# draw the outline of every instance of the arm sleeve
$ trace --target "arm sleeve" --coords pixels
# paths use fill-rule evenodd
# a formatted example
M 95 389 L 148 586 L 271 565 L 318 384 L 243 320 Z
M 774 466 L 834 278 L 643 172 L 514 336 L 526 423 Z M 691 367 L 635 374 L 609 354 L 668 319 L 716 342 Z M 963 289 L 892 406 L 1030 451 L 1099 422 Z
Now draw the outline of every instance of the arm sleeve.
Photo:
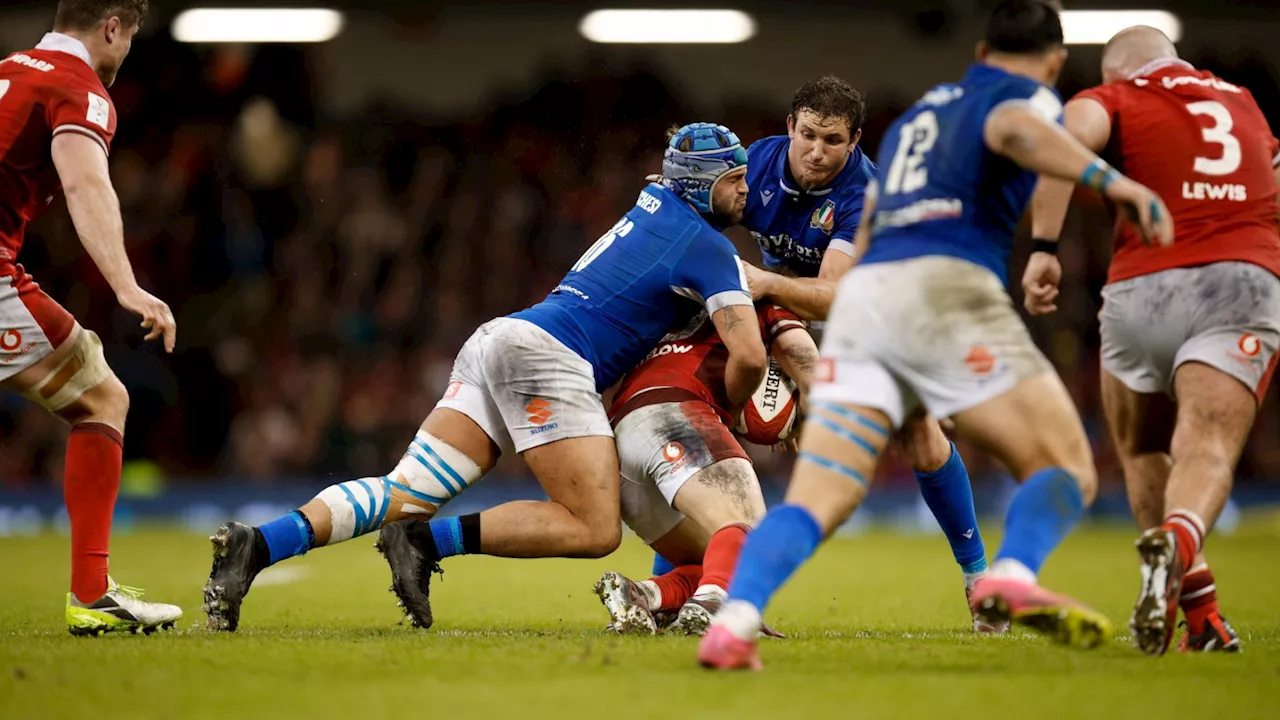
M 115 110 L 110 99 L 87 88 L 86 83 L 70 81 L 64 84 L 48 86 L 48 96 L 45 104 L 47 120 L 54 136 L 66 132 L 75 132 L 94 139 L 108 155 L 115 128 Z
M 701 232 L 689 241 L 671 275 L 671 289 L 676 293 L 702 303 L 710 315 L 726 307 L 737 305 L 753 306 L 742 262 L 731 242 L 708 226 Z
M 791 329 L 805 329 L 808 325 L 792 312 L 778 305 L 771 303 L 760 303 L 757 307 L 758 313 L 761 323 L 762 336 L 765 341 L 766 346 L 771 346 L 778 336 Z
M 860 189 L 849 198 L 838 210 L 835 224 L 827 250 L 840 252 L 852 257 L 854 253 L 854 238 L 861 221 L 865 199 L 866 192 L 865 187 Z
M 994 112 L 1002 107 L 1013 105 L 1027 107 L 1052 122 L 1061 123 L 1063 119 L 1063 103 L 1056 91 L 1027 79 L 1027 82 L 1005 83 L 995 97 L 990 112 Z

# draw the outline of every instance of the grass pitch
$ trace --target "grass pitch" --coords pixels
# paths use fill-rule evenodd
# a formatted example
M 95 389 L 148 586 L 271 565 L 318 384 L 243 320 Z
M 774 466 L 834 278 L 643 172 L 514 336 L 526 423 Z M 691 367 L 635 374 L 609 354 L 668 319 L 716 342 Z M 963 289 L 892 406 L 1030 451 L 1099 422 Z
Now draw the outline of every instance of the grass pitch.
M 1252 518 L 1233 537 L 1214 537 L 1210 549 L 1224 610 L 1244 639 L 1243 654 L 1143 657 L 1123 637 L 1095 651 L 1064 650 L 1032 636 L 980 637 L 969 633 L 959 576 L 942 539 L 873 533 L 832 541 L 787 587 L 770 610 L 770 621 L 792 638 L 764 644 L 765 672 L 719 675 L 697 669 L 691 638 L 614 638 L 601 631 L 608 618 L 590 588 L 606 568 L 643 577 L 651 557 L 633 537 L 611 559 L 520 561 L 474 557 L 450 559 L 432 584 L 437 626 L 426 633 L 399 624 L 387 570 L 368 537 L 284 563 L 262 575 L 246 601 L 239 633 L 221 636 L 201 630 L 200 589 L 210 567 L 209 543 L 201 536 L 159 529 L 118 536 L 113 543 L 113 576 L 187 610 L 178 630 L 164 635 L 73 639 L 61 621 L 67 578 L 67 540 L 53 535 L 0 541 L 0 718 L 374 718 L 709 718 L 1031 718 L 1280 717 L 1280 517 Z M 1111 617 L 1122 637 L 1137 584 L 1131 529 L 1091 528 L 1076 534 L 1051 558 L 1042 582 L 1093 603 Z

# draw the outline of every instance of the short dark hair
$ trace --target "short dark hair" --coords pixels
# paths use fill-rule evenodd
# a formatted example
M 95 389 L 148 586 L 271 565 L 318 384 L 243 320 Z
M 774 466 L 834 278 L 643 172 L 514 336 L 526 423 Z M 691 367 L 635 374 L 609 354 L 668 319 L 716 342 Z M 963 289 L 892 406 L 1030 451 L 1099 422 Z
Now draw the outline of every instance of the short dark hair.
M 988 22 L 985 41 L 992 50 L 1003 53 L 1032 55 L 1043 53 L 1063 45 L 1063 33 L 1059 12 L 1059 4 L 1051 0 L 1003 0 L 993 11 Z
M 865 118 L 865 102 L 862 94 L 844 81 L 834 76 L 824 76 L 805 83 L 797 90 L 792 99 L 791 113 L 794 118 L 801 110 L 808 110 L 823 118 L 843 118 L 848 122 L 851 135 L 861 129 Z
M 103 21 L 113 16 L 118 17 L 124 25 L 129 27 L 140 26 L 145 20 L 149 9 L 147 0 L 58 0 L 53 27 L 55 31 L 61 30 L 85 31 L 94 29 Z

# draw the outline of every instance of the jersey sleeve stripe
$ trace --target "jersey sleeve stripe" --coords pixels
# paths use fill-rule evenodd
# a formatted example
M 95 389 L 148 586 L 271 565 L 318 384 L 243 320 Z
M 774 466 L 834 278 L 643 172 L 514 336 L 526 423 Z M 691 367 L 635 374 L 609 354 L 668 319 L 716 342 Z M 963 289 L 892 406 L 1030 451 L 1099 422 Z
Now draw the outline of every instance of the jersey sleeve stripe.
M 74 132 L 85 135 L 95 140 L 107 155 L 109 155 L 109 149 L 106 143 L 99 134 L 90 129 L 82 126 L 71 124 L 64 124 L 56 128 L 52 131 L 52 135 L 55 136 L 63 132 Z
M 852 241 L 841 238 L 832 238 L 828 245 L 828 250 L 835 250 L 851 257 L 854 257 L 854 245 Z
M 804 329 L 805 325 L 803 321 L 788 319 L 777 321 L 770 329 L 770 335 L 776 337 L 786 330 L 793 329 Z
M 755 307 L 750 294 L 739 290 L 728 290 L 716 294 L 712 296 L 705 301 L 705 306 L 709 313 L 713 314 L 719 310 L 727 307 L 736 306 L 742 306 Z

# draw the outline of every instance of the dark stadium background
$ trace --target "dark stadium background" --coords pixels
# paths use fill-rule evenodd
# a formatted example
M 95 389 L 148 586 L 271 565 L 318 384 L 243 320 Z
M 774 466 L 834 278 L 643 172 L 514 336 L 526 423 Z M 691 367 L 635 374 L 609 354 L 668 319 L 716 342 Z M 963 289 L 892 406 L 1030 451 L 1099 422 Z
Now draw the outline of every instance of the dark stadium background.
M 122 311 L 79 245 L 60 204 L 31 229 L 21 259 L 45 289 L 106 341 L 108 360 L 131 391 L 123 506 L 133 497 L 159 501 L 206 491 L 297 504 L 334 478 L 379 475 L 391 467 L 445 386 L 453 354 L 477 324 L 539 300 L 577 256 L 632 203 L 646 173 L 657 171 L 664 128 L 674 123 L 709 119 L 727 124 L 747 140 L 781 132 L 792 90 L 807 79 L 830 72 L 862 89 L 869 104 L 862 145 L 873 153 L 883 128 L 923 90 L 964 71 L 987 4 L 979 2 L 740 2 L 759 24 L 756 36 L 743 44 L 715 46 L 613 46 L 588 43 L 575 29 L 587 5 L 507 2 L 459 3 L 369 1 L 328 3 L 346 12 L 346 28 L 334 41 L 312 45 L 186 45 L 171 39 L 170 22 L 183 3 L 154 2 L 151 17 L 111 92 L 120 115 L 110 166 L 124 212 L 127 242 L 142 283 L 174 307 L 179 323 L 179 347 L 171 358 L 142 341 L 134 318 Z M 1097 303 L 1108 251 L 1105 210 L 1093 202 L 1082 224 L 1072 224 L 1062 256 L 1069 275 L 1059 314 L 1030 325 L 1064 377 L 1085 417 L 1113 511 L 1123 509 L 1119 473 L 1101 420 L 1097 386 Z M 1159 3 L 1182 17 L 1184 57 L 1252 90 L 1274 127 L 1280 130 L 1279 48 L 1267 19 L 1275 3 L 1216 2 Z M 66 430 L 47 414 L 12 395 L 0 406 L 0 509 L 57 507 Z M 1280 495 L 1280 402 L 1273 386 L 1240 467 L 1237 499 Z M 49 26 L 53 3 L 9 1 L 0 10 L 0 52 L 32 47 Z M 1098 47 L 1075 47 L 1060 89 L 1067 96 L 1097 81 Z M 508 459 L 482 487 L 530 491 L 521 464 Z M 762 451 L 755 454 L 766 482 L 776 489 L 785 479 L 790 460 Z M 962 446 L 977 484 L 1001 483 L 996 467 Z M 890 462 L 886 497 L 914 492 L 909 472 Z M 747 259 L 759 257 L 748 238 L 734 235 Z

